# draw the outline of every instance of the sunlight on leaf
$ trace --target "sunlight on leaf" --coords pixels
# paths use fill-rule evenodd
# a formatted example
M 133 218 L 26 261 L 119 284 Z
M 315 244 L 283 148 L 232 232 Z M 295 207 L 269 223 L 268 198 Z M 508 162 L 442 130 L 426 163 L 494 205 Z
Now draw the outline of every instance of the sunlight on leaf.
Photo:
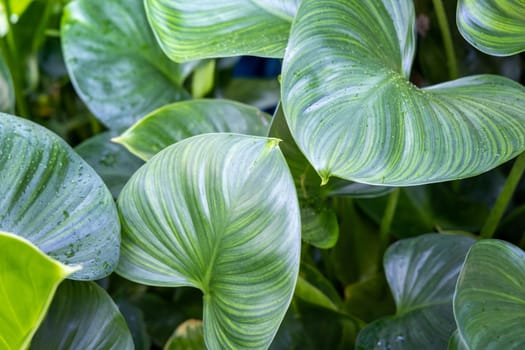
M 30 242 L 23 238 L 12 234 L 0 231 L 0 305 L 0 348 L 8 350 L 17 350 L 27 348 L 35 332 L 45 315 L 57 288 L 61 281 L 80 268 L 78 267 L 68 267 L 49 257 Z
M 290 302 L 296 282 L 299 264 L 300 236 L 299 210 L 293 182 L 281 152 L 277 146 L 278 140 L 237 134 L 207 134 L 186 139 L 163 150 L 145 164 L 132 178 L 122 191 L 118 201 L 123 228 L 122 256 L 117 271 L 126 278 L 144 284 L 160 286 L 191 286 L 199 288 L 204 294 L 204 333 L 208 349 L 245 348 L 267 348 L 275 335 Z
M 421 89 L 407 80 L 414 53 L 414 8 L 411 0 L 354 1 L 350 0 L 302 0 L 291 30 L 291 34 L 283 64 L 282 91 L 284 111 L 292 134 L 299 147 L 325 182 L 333 176 L 370 184 L 403 186 L 439 182 L 469 177 L 485 172 L 516 156 L 525 149 L 525 88 L 516 82 L 499 76 L 483 75 L 469 77 Z
M 398 241 L 388 248 L 384 258 L 385 273 L 395 301 L 397 310 L 396 315 L 375 321 L 363 329 L 357 340 L 357 349 L 383 349 L 398 350 L 413 349 L 440 350 L 445 349 L 455 328 L 452 306 L 452 299 L 457 278 L 467 251 L 476 240 L 467 237 L 436 234 L 428 234 L 414 238 Z

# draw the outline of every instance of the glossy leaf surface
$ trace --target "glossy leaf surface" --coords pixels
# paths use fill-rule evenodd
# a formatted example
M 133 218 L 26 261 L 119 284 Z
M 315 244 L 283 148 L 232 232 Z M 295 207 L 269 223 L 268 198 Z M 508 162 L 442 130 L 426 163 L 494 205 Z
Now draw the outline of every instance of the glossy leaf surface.
M 111 349 L 134 350 L 133 341 L 125 321 L 110 296 L 100 287 L 92 282 L 65 281 L 58 289 L 54 300 L 43 323 L 35 335 L 30 349 L 39 350 Z
M 73 274 L 72 279 L 98 279 L 108 275 L 113 271 L 118 261 L 120 240 L 120 225 L 115 205 L 111 195 L 96 172 L 60 138 L 45 128 L 23 119 L 5 114 L 0 114 L 0 190 L 2 197 L 0 204 L 0 229 L 26 238 L 51 257 L 67 265 L 82 265 L 83 269 Z
M 525 149 L 525 88 L 510 80 L 496 76 L 484 75 L 469 77 L 422 89 L 418 88 L 407 80 L 414 49 L 414 12 L 412 0 L 383 0 L 360 2 L 349 0 L 303 0 L 291 30 L 291 35 L 283 65 L 282 91 L 284 111 L 292 134 L 299 147 L 325 182 L 332 176 L 365 183 L 401 186 L 446 181 L 480 174 L 514 157 Z
M 261 136 L 267 135 L 268 130 L 269 116 L 255 108 L 232 101 L 222 100 L 202 100 L 183 101 L 163 107 L 148 115 L 128 129 L 119 137 L 114 140 L 124 145 L 131 152 L 144 160 L 148 160 L 161 150 L 183 139 L 205 133 L 222 132 L 228 132 Z
M 465 39 L 471 44 L 480 50 L 490 55 L 503 56 L 510 55 L 525 51 L 525 2 L 518 0 L 486 0 L 481 2 L 473 0 L 459 0 L 457 10 L 457 22 L 459 30 Z
M 145 4 L 148 18 L 157 37 L 165 53 L 176 62 L 182 62 L 196 59 L 245 55 L 269 57 L 282 57 L 287 43 L 291 22 L 295 13 L 299 0 L 201 0 L 197 3 L 193 0 L 174 1 L 164 0 L 146 0 Z
M 111 142 L 111 137 L 115 137 L 119 134 L 114 131 L 109 131 L 97 135 L 85 141 L 76 147 L 75 150 L 101 177 L 115 199 L 117 198 L 122 188 L 133 174 L 144 162 L 132 154 L 121 145 Z
M 11 75 L 7 66 L 2 57 L 0 55 L 0 112 L 5 112 L 10 113 L 14 112 L 15 102 L 15 98 L 13 84 L 12 80 Z
M 62 20 L 61 35 L 65 61 L 70 76 L 77 92 L 93 113 L 98 118 L 110 129 L 122 129 L 128 127 L 146 114 L 163 105 L 189 97 L 189 94 L 180 86 L 187 73 L 184 66 L 175 64 L 166 57 L 158 46 L 147 22 L 142 1 L 137 0 L 98 1 L 79 0 L 67 4 Z
M 429 234 L 414 238 L 402 240 L 395 243 L 385 253 L 384 263 L 385 271 L 397 308 L 396 315 L 388 318 L 378 320 L 368 325 L 359 335 L 357 349 L 389 349 L 393 350 L 410 349 L 445 349 L 455 328 L 452 306 L 452 298 L 457 278 L 467 251 L 473 243 L 475 239 L 459 236 L 450 236 L 438 234 Z
M 0 302 L 2 306 L 0 310 L 0 348 L 8 350 L 15 350 L 27 348 L 35 331 L 42 321 L 60 282 L 73 272 L 76 268 L 68 267 L 49 257 L 42 252 L 30 242 L 18 236 L 0 231 L 0 245 L 1 249 L 0 266 Z
M 468 253 L 465 263 L 458 280 L 454 302 L 454 312 L 459 332 L 469 349 L 522 349 L 525 345 L 525 341 L 523 337 L 525 317 L 525 253 L 517 247 L 507 242 L 496 240 L 484 240 L 475 244 Z
M 293 183 L 284 159 L 277 145 L 278 140 L 234 134 L 206 134 L 184 140 L 169 147 L 155 156 L 133 176 L 121 193 L 118 201 L 123 227 L 122 255 L 117 271 L 125 277 L 140 283 L 162 286 L 194 286 L 204 292 L 204 331 L 208 349 L 237 348 L 268 348 L 286 311 L 294 290 L 299 264 L 300 234 L 299 210 Z

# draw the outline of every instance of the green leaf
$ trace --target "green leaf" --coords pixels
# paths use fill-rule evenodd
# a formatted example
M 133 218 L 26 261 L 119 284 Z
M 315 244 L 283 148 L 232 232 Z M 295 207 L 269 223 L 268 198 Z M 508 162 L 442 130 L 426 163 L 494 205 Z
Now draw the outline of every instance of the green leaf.
M 459 332 L 469 349 L 522 349 L 525 345 L 525 341 L 523 337 L 525 317 L 525 253 L 517 247 L 507 242 L 496 240 L 484 240 L 474 244 L 468 254 L 458 280 L 454 300 L 454 312 Z
M 448 346 L 448 350 L 469 350 L 467 346 L 465 344 L 458 331 L 459 330 L 456 330 L 451 337 Z
M 65 350 L 88 349 L 134 349 L 133 340 L 123 317 L 111 298 L 103 289 L 93 282 L 87 282 L 65 281 L 57 290 L 55 298 L 43 323 L 36 333 L 31 345 L 31 349 L 38 350 Z
M 349 0 L 304 0 L 299 7 L 293 26 L 283 65 L 282 85 L 283 107 L 292 134 L 299 147 L 325 182 L 332 176 L 364 183 L 402 186 L 445 181 L 473 176 L 489 170 L 521 153 L 525 148 L 525 88 L 517 83 L 502 77 L 486 75 L 469 77 L 421 89 L 410 83 L 407 79 L 413 57 L 414 12 L 412 0 L 357 1 Z
M 457 278 L 467 251 L 473 243 L 475 239 L 459 236 L 451 236 L 439 234 L 429 234 L 415 238 L 398 241 L 388 248 L 384 258 L 385 273 L 395 301 L 397 309 L 396 315 L 373 322 L 363 329 L 357 340 L 357 349 L 389 349 L 393 350 L 410 349 L 445 349 L 455 328 L 452 306 L 452 298 Z
M 75 150 L 101 177 L 115 199 L 117 198 L 122 188 L 132 175 L 144 162 L 131 154 L 122 146 L 111 142 L 111 137 L 115 137 L 119 134 L 114 131 L 109 131 L 95 136 L 85 141 L 76 147 Z
M 273 108 L 280 103 L 280 85 L 277 79 L 238 78 L 233 78 L 223 90 L 219 91 L 219 96 L 254 106 L 262 110 Z
M 214 86 L 215 80 L 215 70 L 216 64 L 214 59 L 205 61 L 194 70 L 191 89 L 193 98 L 201 98 L 205 96 L 212 91 Z
M 63 279 L 79 268 L 68 267 L 49 257 L 30 242 L 16 235 L 0 231 L 0 245 L 1 249 L 0 266 L 0 317 L 0 348 L 8 350 L 26 349 L 39 325 L 44 317 L 58 286 Z
M 96 1 L 86 0 L 77 0 L 68 4 L 62 17 L 61 36 L 65 60 L 68 71 L 77 92 L 95 116 L 111 129 L 122 129 L 128 127 L 147 113 L 165 104 L 188 98 L 189 94 L 181 87 L 182 81 L 189 72 L 185 66 L 175 64 L 164 55 L 158 46 L 147 22 L 142 1 L 136 0 Z
M 339 229 L 337 219 L 335 213 L 326 201 L 326 196 L 315 171 L 301 152 L 291 136 L 282 111 L 279 105 L 272 120 L 272 125 L 270 129 L 270 136 L 278 138 L 284 141 L 281 146 L 282 150 L 292 174 L 295 184 L 301 210 L 301 233 L 303 241 L 320 248 L 327 249 L 333 247 L 337 242 L 339 235 Z
M 478 49 L 488 54 L 498 56 L 505 56 L 514 54 L 525 51 L 525 4 L 523 1 L 507 0 L 486 0 L 482 2 L 471 0 L 459 0 L 457 8 L 457 22 L 460 32 L 467 41 Z
M 8 68 L 1 55 L 0 56 L 0 112 L 14 113 L 15 101 L 14 89 L 12 80 L 11 75 Z
M 269 57 L 283 57 L 288 38 L 291 22 L 294 16 L 299 0 L 200 0 L 197 5 L 194 0 L 171 1 L 167 0 L 146 0 L 145 5 L 150 23 L 165 53 L 174 61 L 181 62 L 197 59 L 246 55 Z
M 17 16 L 18 16 L 22 15 L 25 10 L 33 0 L 6 0 L 9 2 L 10 6 L 11 13 Z
M 206 349 L 205 347 L 203 331 L 203 325 L 202 321 L 198 320 L 190 319 L 179 325 L 172 336 L 165 345 L 164 350 L 202 350 Z
M 115 138 L 114 141 L 122 144 L 131 152 L 144 160 L 148 160 L 161 150 L 183 139 L 205 133 L 222 132 L 230 132 L 260 136 L 267 135 L 268 129 L 269 116 L 255 108 L 232 101 L 198 99 L 196 100 L 184 101 L 165 106 L 151 113 L 136 123 L 119 137 Z
M 140 283 L 161 286 L 194 286 L 204 292 L 204 331 L 208 349 L 243 348 L 267 348 L 275 334 L 290 302 L 295 284 L 299 265 L 300 233 L 299 211 L 294 186 L 285 161 L 277 145 L 278 140 L 235 134 L 206 134 L 184 140 L 169 147 L 148 161 L 132 178 L 122 191 L 118 201 L 123 228 L 122 256 L 117 271 L 125 277 Z
M 295 290 L 295 296 L 309 303 L 328 309 L 338 312 L 343 304 L 337 292 L 329 281 L 316 269 L 314 267 L 307 264 L 302 264 L 300 270 L 299 276 Z
M 0 229 L 19 235 L 29 240 L 51 257 L 67 265 L 82 265 L 83 269 L 73 274 L 72 279 L 99 279 L 111 273 L 117 264 L 119 256 L 120 236 L 120 226 L 116 207 L 111 195 L 96 172 L 61 139 L 47 129 L 26 120 L 5 114 L 0 114 L 0 192 L 2 196 L 0 203 Z

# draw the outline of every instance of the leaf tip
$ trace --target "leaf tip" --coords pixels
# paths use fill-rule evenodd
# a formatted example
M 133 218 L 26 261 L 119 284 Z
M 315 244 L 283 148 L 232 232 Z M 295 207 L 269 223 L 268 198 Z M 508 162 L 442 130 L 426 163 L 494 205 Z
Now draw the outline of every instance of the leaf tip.
M 269 148 L 274 148 L 278 147 L 279 144 L 282 140 L 278 138 L 270 138 L 267 144 Z

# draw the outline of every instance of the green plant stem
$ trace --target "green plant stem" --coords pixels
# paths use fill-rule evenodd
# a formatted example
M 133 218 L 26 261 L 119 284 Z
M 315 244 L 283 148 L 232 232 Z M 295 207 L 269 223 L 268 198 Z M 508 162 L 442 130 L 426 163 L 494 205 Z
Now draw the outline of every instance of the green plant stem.
M 28 118 L 30 117 L 29 110 L 26 101 L 24 91 L 24 76 L 20 66 L 20 57 L 19 59 L 14 33 L 14 29 L 11 23 L 11 11 L 9 1 L 3 1 L 3 2 L 6 13 L 7 21 L 7 33 L 3 39 L 0 39 L 2 42 L 1 49 L 11 73 L 15 95 L 16 105 L 17 111 L 19 115 Z
M 450 29 L 445 9 L 442 0 L 433 0 L 433 3 L 441 33 L 444 45 L 446 55 L 447 59 L 447 64 L 449 71 L 449 75 L 450 79 L 457 79 L 459 75 L 458 72 L 458 67 Z
M 525 170 L 525 151 L 515 161 L 508 177 L 501 192 L 498 197 L 495 204 L 490 213 L 480 233 L 480 237 L 486 239 L 492 238 L 506 209 Z
M 397 188 L 388 195 L 387 203 L 383 217 L 380 224 L 380 240 L 384 251 L 388 245 L 389 241 L 389 235 L 391 228 L 391 226 L 393 219 L 397 206 L 400 190 L 401 189 Z

